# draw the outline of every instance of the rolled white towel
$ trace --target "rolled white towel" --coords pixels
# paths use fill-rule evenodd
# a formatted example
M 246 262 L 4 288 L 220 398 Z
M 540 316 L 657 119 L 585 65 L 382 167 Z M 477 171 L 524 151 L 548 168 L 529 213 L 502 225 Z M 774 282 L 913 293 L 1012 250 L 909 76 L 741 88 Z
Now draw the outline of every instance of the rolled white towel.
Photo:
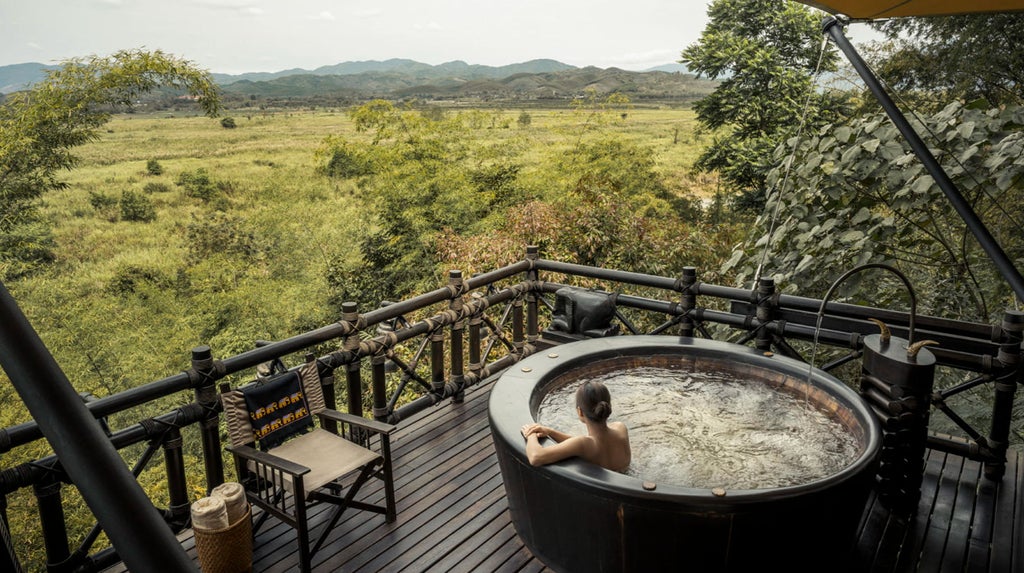
M 229 524 L 235 524 L 241 518 L 245 516 L 248 510 L 248 502 L 245 493 L 244 487 L 238 482 L 227 482 L 213 488 L 211 492 L 211 496 L 219 497 L 223 499 L 226 505 Z
M 205 532 L 222 530 L 227 528 L 229 524 L 227 510 L 225 502 L 223 498 L 216 496 L 202 498 L 192 503 L 191 510 L 193 529 Z

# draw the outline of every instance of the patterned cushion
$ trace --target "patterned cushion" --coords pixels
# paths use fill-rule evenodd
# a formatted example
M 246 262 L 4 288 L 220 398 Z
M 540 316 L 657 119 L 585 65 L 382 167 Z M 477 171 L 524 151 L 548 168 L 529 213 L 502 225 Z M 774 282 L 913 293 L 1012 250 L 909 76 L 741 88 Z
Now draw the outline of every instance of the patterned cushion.
M 254 436 L 262 450 L 274 448 L 293 435 L 301 434 L 312 428 L 313 420 L 302 383 L 302 378 L 297 371 L 290 371 L 241 389 L 249 414 Z
M 253 444 L 257 440 L 242 388 L 220 393 L 227 425 L 228 437 L 233 446 L 248 445 Z M 300 378 L 309 412 L 315 414 L 326 407 L 319 375 L 315 361 L 302 365 L 297 371 Z M 281 376 L 289 375 L 286 373 Z

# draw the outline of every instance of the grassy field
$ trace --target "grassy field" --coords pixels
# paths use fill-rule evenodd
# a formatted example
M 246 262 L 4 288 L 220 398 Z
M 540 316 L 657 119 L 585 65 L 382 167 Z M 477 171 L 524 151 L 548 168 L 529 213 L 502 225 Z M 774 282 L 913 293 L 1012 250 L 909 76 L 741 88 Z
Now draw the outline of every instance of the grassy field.
M 218 120 L 201 117 L 135 114 L 114 116 L 99 140 L 79 149 L 80 165 L 66 176 L 68 187 L 44 198 L 58 244 L 56 265 L 41 274 L 8 286 L 67 372 L 78 390 L 100 396 L 173 373 L 187 366 L 188 350 L 198 344 L 212 344 L 220 353 L 244 351 L 253 340 L 282 338 L 334 319 L 324 313 L 324 267 L 331 260 L 352 256 L 358 239 L 372 223 L 354 182 L 329 178 L 317 171 L 324 161 L 317 153 L 326 135 L 368 139 L 343 111 L 234 112 L 237 129 L 224 129 Z M 599 130 L 650 145 L 666 185 L 679 192 L 708 193 L 712 183 L 688 173 L 701 144 L 692 111 L 673 109 L 630 109 L 609 119 L 585 111 L 533 109 L 528 126 L 519 121 L 521 110 L 462 111 L 477 128 L 470 133 L 494 143 L 516 140 L 527 169 L 571 145 L 587 131 Z M 224 191 L 225 215 L 219 216 L 175 183 L 181 175 L 203 168 Z M 115 201 L 127 190 L 150 198 L 157 216 L 151 222 L 123 221 Z M 222 232 L 211 240 L 242 243 L 247 256 L 217 257 L 195 252 L 196 234 Z M 4 426 L 24 420 L 24 413 L 5 411 L 0 419 Z M 149 160 L 158 161 L 164 173 L 153 176 L 146 170 Z M 525 177 L 545 178 L 540 169 Z

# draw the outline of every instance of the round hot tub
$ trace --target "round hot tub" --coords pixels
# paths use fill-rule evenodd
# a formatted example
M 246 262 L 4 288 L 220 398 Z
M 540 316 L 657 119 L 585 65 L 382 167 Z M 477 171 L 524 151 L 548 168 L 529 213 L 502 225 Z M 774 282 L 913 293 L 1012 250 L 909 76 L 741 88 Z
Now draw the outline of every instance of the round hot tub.
M 557 572 L 681 570 L 707 572 L 768 570 L 769 566 L 787 571 L 815 571 L 841 569 L 848 557 L 874 478 L 881 439 L 880 425 L 858 394 L 829 374 L 785 357 L 769 356 L 744 346 L 708 340 L 659 336 L 619 336 L 574 342 L 528 357 L 503 373 L 492 390 L 489 406 L 490 425 L 507 496 L 511 518 L 517 532 L 535 556 Z M 577 459 L 534 468 L 527 460 L 521 426 L 536 420 L 539 405 L 550 390 L 614 371 L 652 365 L 697 372 L 725 372 L 801 398 L 842 426 L 854 439 L 858 447 L 852 463 L 830 475 L 791 486 L 728 491 L 645 481 L 642 476 L 623 475 Z M 629 413 L 616 411 L 613 393 L 613 413 L 629 426 Z

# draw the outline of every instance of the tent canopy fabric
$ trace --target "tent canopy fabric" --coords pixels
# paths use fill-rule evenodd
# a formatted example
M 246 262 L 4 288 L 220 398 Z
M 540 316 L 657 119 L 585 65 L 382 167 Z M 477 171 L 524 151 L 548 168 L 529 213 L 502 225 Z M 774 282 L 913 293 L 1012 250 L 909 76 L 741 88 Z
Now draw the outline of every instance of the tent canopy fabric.
M 797 0 L 802 3 L 835 14 L 842 14 L 854 19 L 877 19 L 893 17 L 950 15 L 991 12 L 1005 12 L 1024 11 L 1024 0 L 842 0 L 825 0 L 811 1 Z

